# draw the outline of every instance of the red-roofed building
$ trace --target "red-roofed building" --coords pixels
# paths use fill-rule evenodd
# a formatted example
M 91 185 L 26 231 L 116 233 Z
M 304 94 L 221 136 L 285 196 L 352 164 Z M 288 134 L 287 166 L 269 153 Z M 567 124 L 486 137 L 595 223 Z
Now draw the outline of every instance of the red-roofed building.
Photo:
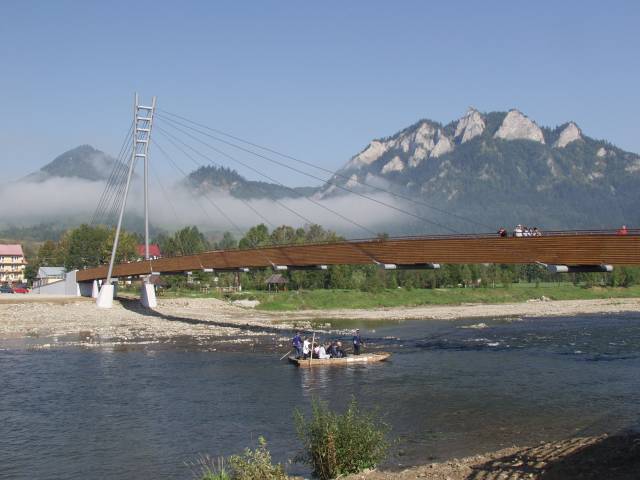
M 149 244 L 149 255 L 150 259 L 156 259 L 161 258 L 161 252 L 158 244 Z M 145 245 L 140 243 L 137 247 L 137 251 L 138 255 L 141 259 L 145 259 Z
M 27 263 L 25 259 L 21 245 L 17 244 L 5 244 L 0 246 L 0 282 L 5 283 L 23 283 L 25 279 L 24 274 L 24 270 Z

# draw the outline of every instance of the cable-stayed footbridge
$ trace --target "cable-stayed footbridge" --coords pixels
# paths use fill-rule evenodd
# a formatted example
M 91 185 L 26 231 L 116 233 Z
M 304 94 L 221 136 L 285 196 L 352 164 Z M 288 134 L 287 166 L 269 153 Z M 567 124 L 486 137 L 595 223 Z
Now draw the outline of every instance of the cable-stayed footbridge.
M 458 213 L 449 212 L 405 193 L 381 187 L 365 180 L 346 178 L 323 167 L 210 127 L 177 114 L 157 109 L 155 96 L 148 105 L 141 104 L 136 94 L 134 106 L 134 117 L 113 169 L 91 220 L 91 224 L 106 224 L 115 219 L 116 235 L 109 264 L 78 271 L 75 275 L 83 293 L 91 292 L 101 307 L 110 307 L 114 295 L 113 278 L 142 277 L 142 303 L 149 307 L 155 306 L 155 291 L 148 281 L 150 275 L 200 271 L 211 272 L 247 272 L 255 269 L 292 270 L 325 270 L 332 265 L 374 265 L 387 270 L 412 269 L 436 269 L 443 263 L 492 264 L 540 264 L 555 272 L 590 271 L 611 271 L 614 265 L 640 265 L 640 230 L 613 231 L 602 230 L 544 232 L 544 236 L 500 236 L 496 234 L 462 234 L 441 219 L 447 218 L 475 226 L 480 231 L 491 231 L 495 228 Z M 296 203 L 273 200 L 276 205 L 305 224 L 315 223 L 297 206 L 304 202 L 365 233 L 366 239 L 284 245 L 252 245 L 248 248 L 223 250 L 155 259 L 149 256 L 149 178 L 150 174 L 149 157 L 151 145 L 181 177 L 189 177 L 175 159 L 177 155 L 200 167 L 208 165 L 224 166 L 219 159 L 237 165 L 282 188 L 296 193 Z M 286 169 L 350 194 L 355 199 L 423 224 L 425 229 L 435 228 L 447 234 L 393 238 L 379 237 L 362 220 L 353 218 L 318 198 L 298 195 L 296 191 L 246 160 L 244 156 L 256 158 L 262 163 Z M 143 261 L 115 264 L 119 238 L 135 167 L 138 162 L 143 162 L 145 255 Z M 244 231 L 234 219 L 234 212 L 225 211 L 212 196 L 205 192 L 194 197 L 194 205 L 210 219 L 210 212 L 214 211 L 227 221 L 227 228 L 242 235 Z M 267 211 L 262 211 L 246 199 L 239 198 L 243 207 L 263 223 L 274 226 Z M 179 223 L 179 216 L 167 194 L 166 199 Z M 160 180 L 156 178 L 162 192 L 167 192 Z M 414 205 L 415 210 L 398 205 Z M 422 212 L 434 212 L 432 218 Z M 389 197 L 401 202 L 390 202 Z

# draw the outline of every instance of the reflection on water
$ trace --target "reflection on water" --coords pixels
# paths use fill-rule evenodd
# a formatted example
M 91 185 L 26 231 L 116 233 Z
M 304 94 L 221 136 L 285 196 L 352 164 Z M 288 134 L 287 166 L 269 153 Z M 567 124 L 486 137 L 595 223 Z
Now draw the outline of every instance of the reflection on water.
M 636 424 L 640 407 L 640 317 L 633 315 L 540 319 L 506 319 L 447 322 L 344 323 L 332 326 L 342 329 L 360 327 L 371 348 L 393 351 L 390 362 L 367 366 L 300 369 L 265 353 L 224 353 L 203 351 L 201 346 L 173 348 L 151 344 L 125 351 L 68 349 L 39 351 L 11 348 L 0 352 L 0 478 L 191 478 L 184 462 L 201 453 L 228 455 L 255 444 L 258 435 L 265 435 L 276 460 L 285 461 L 298 452 L 291 413 L 296 408 L 308 409 L 312 398 L 321 398 L 337 409 L 343 409 L 353 395 L 366 407 L 378 407 L 392 427 L 403 454 L 391 460 L 406 463 L 464 455 L 508 446 L 614 430 Z M 290 470 L 304 472 L 300 465 Z

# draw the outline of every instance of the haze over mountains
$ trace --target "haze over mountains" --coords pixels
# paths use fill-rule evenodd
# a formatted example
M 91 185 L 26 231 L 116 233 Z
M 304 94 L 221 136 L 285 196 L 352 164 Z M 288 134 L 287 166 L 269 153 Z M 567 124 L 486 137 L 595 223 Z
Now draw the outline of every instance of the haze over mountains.
M 342 209 L 367 226 L 396 234 L 444 232 L 442 225 L 461 232 L 492 231 L 498 227 L 524 223 L 550 229 L 615 227 L 623 223 L 638 225 L 640 221 L 637 206 L 640 199 L 640 156 L 620 149 L 605 141 L 588 137 L 573 121 L 554 128 L 540 127 L 520 111 L 482 113 L 471 107 L 460 119 L 444 124 L 429 119 L 421 120 L 389 137 L 372 140 L 360 153 L 354 156 L 322 186 L 290 188 L 279 184 L 249 180 L 229 168 L 202 167 L 172 185 L 172 193 L 178 200 L 184 194 L 258 202 L 268 213 L 274 210 L 269 205 L 277 201 L 292 204 L 318 223 L 331 222 L 331 216 L 314 217 L 306 210 L 304 197 Z M 1 194 L 34 185 L 64 181 L 65 190 L 87 189 L 90 184 L 96 192 L 85 204 L 91 212 L 116 160 L 110 156 L 84 144 L 59 156 L 40 170 L 9 186 L 4 185 Z M 373 203 L 357 194 L 374 196 L 433 222 L 427 223 Z M 300 224 L 300 219 L 280 217 L 278 223 Z M 233 216 L 238 205 L 230 204 L 228 208 Z M 246 224 L 257 223 L 256 218 L 246 217 Z M 58 214 L 64 215 L 64 205 L 60 202 Z

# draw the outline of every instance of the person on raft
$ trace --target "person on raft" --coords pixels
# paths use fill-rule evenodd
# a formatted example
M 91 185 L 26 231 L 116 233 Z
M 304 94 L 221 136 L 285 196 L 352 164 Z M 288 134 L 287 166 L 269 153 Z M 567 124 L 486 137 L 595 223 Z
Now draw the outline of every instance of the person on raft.
M 363 346 L 363 342 L 361 338 L 359 329 L 356 329 L 355 332 L 353 339 L 353 348 L 355 356 L 360 354 L 361 347 Z
M 295 336 L 292 341 L 292 345 L 296 352 L 296 358 L 301 358 L 303 354 L 303 343 L 300 332 L 297 332 Z

